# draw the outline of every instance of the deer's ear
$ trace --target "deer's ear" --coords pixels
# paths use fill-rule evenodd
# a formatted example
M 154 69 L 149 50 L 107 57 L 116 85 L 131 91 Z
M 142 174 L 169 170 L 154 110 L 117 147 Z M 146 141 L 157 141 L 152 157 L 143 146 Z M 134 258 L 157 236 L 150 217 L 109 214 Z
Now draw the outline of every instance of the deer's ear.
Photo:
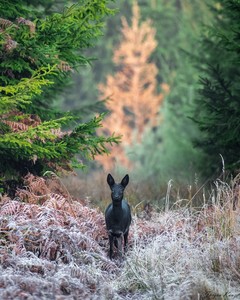
M 128 185 L 129 181 L 129 175 L 127 174 L 128 175 L 124 175 L 126 176 L 122 179 L 121 184 L 124 188 Z
M 107 179 L 107 183 L 108 183 L 110 187 L 114 185 L 115 183 L 115 181 L 111 174 L 108 174 Z

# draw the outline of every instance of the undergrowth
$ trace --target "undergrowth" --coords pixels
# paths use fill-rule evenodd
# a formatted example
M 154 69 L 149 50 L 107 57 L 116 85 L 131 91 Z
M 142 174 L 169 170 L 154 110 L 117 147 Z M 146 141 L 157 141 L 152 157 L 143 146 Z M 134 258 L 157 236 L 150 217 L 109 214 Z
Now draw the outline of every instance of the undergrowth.
M 149 213 L 133 211 L 133 222 L 130 229 L 129 242 L 129 249 L 123 262 L 117 259 L 108 260 L 108 240 L 102 210 L 91 207 L 87 201 L 71 196 L 60 179 L 52 174 L 51 178 L 37 177 L 29 173 L 25 180 L 25 188 L 18 190 L 13 200 L 2 194 L 0 205 L 0 299 L 7 299 L 198 299 L 240 299 L 240 264 L 239 209 L 238 202 L 240 197 L 239 176 L 234 179 L 230 185 L 219 180 L 215 182 L 215 187 L 210 194 L 209 199 L 205 199 L 201 208 L 195 208 L 189 203 L 185 206 L 179 206 L 179 199 L 172 208 L 167 202 L 163 212 L 158 212 L 152 208 Z

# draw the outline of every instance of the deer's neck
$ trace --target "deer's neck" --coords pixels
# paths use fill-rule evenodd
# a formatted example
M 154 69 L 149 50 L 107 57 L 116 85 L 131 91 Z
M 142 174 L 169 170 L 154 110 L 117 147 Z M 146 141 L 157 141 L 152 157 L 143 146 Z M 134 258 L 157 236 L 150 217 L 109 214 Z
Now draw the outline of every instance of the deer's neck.
M 117 213 L 121 211 L 122 211 L 122 199 L 121 201 L 117 201 L 119 202 L 113 201 L 112 203 L 113 211 Z

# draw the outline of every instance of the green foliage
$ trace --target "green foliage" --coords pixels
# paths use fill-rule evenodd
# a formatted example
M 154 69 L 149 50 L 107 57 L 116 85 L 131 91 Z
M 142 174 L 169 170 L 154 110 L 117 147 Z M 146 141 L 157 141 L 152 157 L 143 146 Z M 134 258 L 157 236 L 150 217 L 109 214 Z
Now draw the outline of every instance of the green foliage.
M 13 11 L 11 17 L 12 21 L 8 20 L 5 14 L 8 16 L 12 6 L 14 6 L 15 2 L 8 1 L 8 10 L 3 4 L 0 8 L 2 18 L 0 23 L 4 30 L 1 36 L 1 43 L 3 47 L 0 53 L 1 64 L 0 69 L 1 73 L 0 80 L 3 85 L 17 82 L 22 77 L 30 77 L 33 71 L 43 65 L 54 64 L 58 65 L 60 69 L 57 77 L 55 77 L 55 83 L 53 87 L 55 93 L 61 92 L 67 80 L 66 72 L 62 72 L 60 64 L 64 63 L 68 66 L 67 71 L 78 68 L 81 65 L 89 64 L 89 59 L 83 56 L 82 50 L 94 44 L 95 40 L 102 34 L 104 16 L 113 13 L 113 10 L 108 9 L 106 5 L 108 1 L 80 1 L 70 7 L 65 9 L 63 13 L 54 13 L 44 18 L 44 10 L 42 13 L 42 18 L 32 19 L 36 13 L 36 8 L 29 7 L 27 12 L 21 7 L 26 7 L 27 3 L 23 4 L 17 11 Z M 42 102 L 39 99 L 38 104 Z
M 206 154 L 207 159 L 204 163 L 204 174 L 207 175 L 219 174 L 222 168 L 222 161 L 220 155 L 223 157 L 226 169 L 233 173 L 239 171 L 240 165 L 239 153 L 240 143 L 240 137 L 239 133 L 240 127 L 239 119 L 240 107 L 240 103 L 239 99 L 240 93 L 239 77 L 240 71 L 239 56 L 240 34 L 240 25 L 239 21 L 240 15 L 240 2 L 235 0 L 227 1 L 224 0 L 216 2 L 212 7 L 215 17 L 215 22 L 212 27 L 207 27 L 201 41 L 203 48 L 200 54 L 202 58 L 199 97 L 196 98 L 195 114 L 194 119 L 197 123 L 202 133 L 201 137 L 195 142 Z
M 13 85 L 1 86 L 0 89 L 0 93 L 2 94 L 0 106 L 0 114 L 8 113 L 11 110 L 19 108 L 23 109 L 30 105 L 32 99 L 34 95 L 38 95 L 42 93 L 42 87 L 48 85 L 52 84 L 54 83 L 45 77 L 50 74 L 54 74 L 55 66 L 51 67 L 50 65 L 47 67 L 42 67 L 38 70 L 34 72 L 31 78 L 21 78 L 17 84 Z
M 62 1 L 56 3 L 43 1 L 38 2 L 20 1 L 16 5 L 15 1 L 6 1 L 0 5 L 1 18 L 0 23 L 0 91 L 1 98 L 0 109 L 0 179 L 2 187 L 8 190 L 8 184 L 9 180 L 17 182 L 14 188 L 22 181 L 21 177 L 30 172 L 40 176 L 46 170 L 57 172 L 71 171 L 76 167 L 83 167 L 86 160 L 94 159 L 95 154 L 101 154 L 107 152 L 106 144 L 119 142 L 119 138 L 114 136 L 105 138 L 95 136 L 96 129 L 100 127 L 104 115 L 101 114 L 83 123 L 79 116 L 58 111 L 53 106 L 54 101 L 67 83 L 71 73 L 81 65 L 86 65 L 90 60 L 83 55 L 84 49 L 93 45 L 96 39 L 101 35 L 105 17 L 114 11 L 108 8 L 108 1 L 97 0 L 93 1 L 79 1 L 70 7 L 66 7 L 62 13 L 52 13 L 53 8 L 58 6 Z

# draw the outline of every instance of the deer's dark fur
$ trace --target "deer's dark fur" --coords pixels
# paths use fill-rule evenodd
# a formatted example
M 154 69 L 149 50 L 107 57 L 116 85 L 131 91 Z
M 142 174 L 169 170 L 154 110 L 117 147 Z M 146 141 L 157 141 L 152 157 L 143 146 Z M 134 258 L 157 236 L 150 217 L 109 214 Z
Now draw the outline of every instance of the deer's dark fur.
M 106 225 L 108 232 L 110 246 L 110 250 L 109 255 L 112 260 L 113 252 L 113 243 L 116 247 L 121 257 L 122 257 L 123 251 L 122 246 L 124 237 L 124 252 L 126 252 L 128 240 L 129 227 L 131 223 L 131 212 L 130 207 L 127 202 L 123 198 L 125 189 L 129 182 L 129 176 L 127 175 L 122 179 L 121 183 L 117 184 L 111 174 L 108 174 L 107 178 L 107 182 L 110 186 L 111 192 L 112 203 L 108 205 L 108 206 L 105 212 L 105 217 Z

